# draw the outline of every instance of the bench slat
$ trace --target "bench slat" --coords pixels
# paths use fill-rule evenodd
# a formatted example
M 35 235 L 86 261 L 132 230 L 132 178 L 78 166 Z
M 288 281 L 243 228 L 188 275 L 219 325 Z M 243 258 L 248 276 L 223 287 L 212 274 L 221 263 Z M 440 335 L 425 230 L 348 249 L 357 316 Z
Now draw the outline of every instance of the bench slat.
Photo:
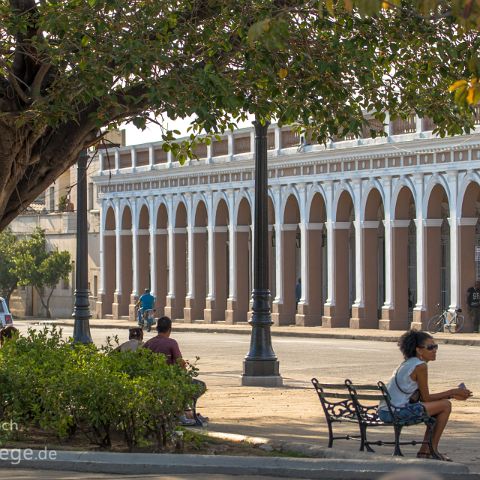
M 318 383 L 315 385 L 324 389 L 336 389 L 347 390 L 347 386 L 344 384 L 330 384 Z
M 384 400 L 384 399 L 383 395 L 379 394 L 355 394 L 355 396 L 357 399 L 368 400 L 375 400 L 377 401 Z
M 322 392 L 318 392 L 318 395 L 322 398 L 328 398 L 326 397 L 333 398 L 341 398 L 346 400 L 350 400 L 350 397 L 348 392 L 344 393 L 338 393 Z

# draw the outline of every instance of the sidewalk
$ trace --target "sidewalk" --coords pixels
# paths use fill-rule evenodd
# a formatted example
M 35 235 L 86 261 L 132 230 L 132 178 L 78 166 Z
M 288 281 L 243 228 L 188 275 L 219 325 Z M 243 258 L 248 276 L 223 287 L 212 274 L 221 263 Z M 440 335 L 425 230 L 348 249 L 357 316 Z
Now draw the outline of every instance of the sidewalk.
M 329 338 L 391 342 L 397 342 L 403 331 L 392 330 L 336 328 L 293 326 L 271 326 L 272 336 L 276 336 L 320 338 Z M 175 331 L 184 332 L 217 333 L 251 334 L 251 327 L 247 324 L 236 324 L 232 325 L 221 322 L 210 324 L 197 322 L 193 323 L 186 323 L 175 320 L 174 325 Z M 472 333 L 461 333 L 457 334 L 443 333 L 434 334 L 435 340 L 439 343 L 457 345 L 480 346 L 480 334 Z M 125 320 L 90 319 L 90 328 L 113 329 L 126 329 L 136 326 L 136 323 Z M 18 320 L 23 323 L 44 324 L 53 324 L 73 327 L 74 319 L 55 319 L 51 320 L 39 319 Z

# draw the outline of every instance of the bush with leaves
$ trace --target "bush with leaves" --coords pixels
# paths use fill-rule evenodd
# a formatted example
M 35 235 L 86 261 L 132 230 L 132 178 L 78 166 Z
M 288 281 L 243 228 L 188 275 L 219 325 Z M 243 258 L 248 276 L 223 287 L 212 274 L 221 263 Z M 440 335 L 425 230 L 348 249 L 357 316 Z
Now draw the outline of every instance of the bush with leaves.
M 62 338 L 62 332 L 54 327 L 40 331 L 29 330 L 27 336 L 6 343 L 0 351 L 0 401 L 3 420 L 11 420 L 22 426 L 24 431 L 34 427 L 64 439 L 79 433 L 85 435 L 89 441 L 103 448 L 110 448 L 113 433 L 121 433 L 130 450 L 136 446 L 154 444 L 156 450 L 165 450 L 176 426 L 177 416 L 185 409 L 196 390 L 190 379 L 195 372 L 167 364 L 164 356 L 142 349 L 136 352 L 113 352 L 111 346 L 99 350 L 93 345 L 74 344 Z

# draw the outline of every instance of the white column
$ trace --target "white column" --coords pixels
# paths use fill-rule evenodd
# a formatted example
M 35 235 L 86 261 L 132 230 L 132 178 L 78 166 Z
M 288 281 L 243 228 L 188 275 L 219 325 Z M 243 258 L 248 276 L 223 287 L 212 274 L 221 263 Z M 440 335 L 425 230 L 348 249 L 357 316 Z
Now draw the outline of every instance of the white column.
M 393 271 L 393 252 L 392 237 L 393 233 L 392 228 L 392 222 L 394 215 L 391 204 L 391 177 L 385 177 L 383 183 L 385 199 L 384 200 L 384 212 L 385 217 L 384 224 L 385 252 L 385 259 L 384 263 L 385 267 L 385 301 L 382 309 L 388 309 L 392 308 L 392 301 Z
M 227 134 L 228 157 L 229 162 L 230 161 L 233 159 L 234 151 L 234 136 L 232 131 L 228 131 Z
M 148 149 L 149 157 L 149 168 L 152 169 L 154 168 L 155 160 L 155 150 L 153 145 L 150 145 Z
M 275 145 L 275 151 L 277 155 L 280 153 L 281 149 L 281 131 L 280 127 L 277 126 L 279 125 L 275 125 L 274 133 Z
M 459 250 L 460 246 L 458 217 L 456 213 L 457 209 L 458 177 L 458 172 L 448 172 L 447 176 L 450 193 L 450 218 L 448 218 L 450 229 L 450 307 L 449 305 L 450 310 L 454 310 L 460 306 L 462 300 L 459 298 L 460 286 L 460 279 L 458 275 L 460 267 L 460 254 Z
M 194 237 L 194 233 L 195 227 L 188 223 L 187 230 L 187 258 L 188 266 L 187 264 L 188 276 L 188 285 L 187 298 L 194 298 L 195 296 L 194 288 L 195 274 L 195 254 Z
M 417 267 L 417 303 L 415 307 L 415 310 L 423 311 L 425 302 L 425 225 L 423 211 L 423 174 L 417 174 L 414 178 L 416 205 L 416 217 L 415 221 L 416 227 L 416 245 Z
M 209 223 L 207 227 L 208 243 L 208 286 L 207 299 L 211 300 L 215 300 L 215 226 L 213 223 L 213 219 L 209 219 Z
M 150 218 L 149 221 L 149 238 L 150 260 L 150 283 L 151 295 L 156 296 L 157 287 L 156 282 L 156 220 L 155 209 L 155 200 L 153 196 L 149 196 L 148 198 Z
M 168 221 L 169 221 L 167 230 L 168 232 L 168 256 L 169 278 L 169 286 L 168 297 L 175 298 L 175 238 L 174 229 L 173 198 L 170 193 L 167 197 Z
M 418 134 L 422 132 L 422 118 L 417 115 L 415 115 L 416 125 L 416 133 Z
M 115 229 L 116 245 L 116 286 L 115 293 L 120 296 L 122 292 L 122 266 L 121 243 L 121 227 L 120 204 L 118 200 L 115 205 L 115 209 L 116 225 Z
M 99 251 L 100 273 L 98 296 L 103 295 L 105 292 L 105 237 L 104 220 L 105 222 L 105 202 L 102 200 L 100 204 L 100 212 L 99 235 Z
M 229 217 L 229 289 L 228 296 L 230 300 L 236 300 L 237 293 L 236 272 L 236 254 L 237 250 L 236 221 L 237 212 L 235 212 L 234 203 L 234 194 L 233 190 L 229 190 L 227 194 Z
M 389 137 L 392 135 L 393 131 L 392 125 L 389 112 L 386 112 L 386 114 L 384 124 L 384 130 L 388 137 Z
M 309 302 L 309 266 L 308 262 L 309 250 L 309 241 L 308 228 L 306 222 L 301 222 L 299 226 L 301 234 L 301 277 L 302 279 L 301 296 L 300 302 L 308 304 Z
M 115 170 L 117 174 L 120 168 L 120 152 L 118 148 L 115 151 Z
M 135 171 L 137 166 L 137 153 L 135 148 L 133 146 L 131 149 L 131 163 L 132 171 Z
M 255 132 L 253 127 L 251 127 L 250 134 L 250 151 L 252 154 L 253 155 L 255 151 Z
M 167 153 L 167 168 L 172 168 L 173 164 L 172 165 L 173 157 L 172 153 L 173 152 L 169 151 Z
M 138 254 L 139 256 L 138 241 L 139 243 L 138 234 L 138 210 L 136 202 L 132 202 L 132 241 L 132 274 L 133 272 L 132 290 L 131 294 L 138 297 L 139 275 L 139 261 Z
M 306 209 L 306 188 L 304 183 L 298 185 L 300 204 L 299 203 L 300 215 L 300 222 L 299 226 L 300 232 L 300 244 L 301 250 L 300 255 L 302 288 L 301 289 L 301 297 L 300 302 L 308 304 L 309 300 L 309 263 L 308 265 L 309 249 L 308 220 Z M 278 139 L 280 142 L 280 129 L 277 125 L 275 132 L 278 133 Z
M 326 200 L 326 210 L 327 218 L 325 223 L 327 235 L 327 276 L 328 280 L 327 297 L 325 304 L 330 306 L 334 306 L 336 301 L 335 294 L 335 265 L 334 263 L 336 246 L 335 245 L 335 236 L 334 225 L 336 216 L 333 211 L 334 185 L 332 181 L 328 181 L 325 186 Z
M 276 284 L 276 293 L 275 302 L 279 303 L 283 303 L 283 238 L 283 225 L 276 218 L 275 229 L 275 254 Z
M 104 168 L 103 167 L 104 155 L 103 153 L 99 153 L 98 156 L 99 161 L 98 164 L 99 165 L 98 170 L 98 172 L 101 176 L 103 173 Z
M 362 186 L 360 178 L 353 181 L 355 219 L 354 223 L 355 227 L 355 295 L 355 301 L 354 306 L 361 308 L 364 307 L 364 268 L 365 264 L 364 259 L 364 232 L 363 227 L 364 213 L 361 206 L 362 194 Z

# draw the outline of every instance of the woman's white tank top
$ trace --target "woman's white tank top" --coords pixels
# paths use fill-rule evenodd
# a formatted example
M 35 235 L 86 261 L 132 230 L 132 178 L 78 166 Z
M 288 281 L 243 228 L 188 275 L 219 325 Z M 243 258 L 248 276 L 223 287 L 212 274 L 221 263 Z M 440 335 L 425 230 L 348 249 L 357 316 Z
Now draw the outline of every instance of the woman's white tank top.
M 408 359 L 404 362 L 394 371 L 392 376 L 386 386 L 391 398 L 392 406 L 399 408 L 405 407 L 409 402 L 410 397 L 418 388 L 418 384 L 410 378 L 414 369 L 419 365 L 425 363 L 425 362 L 417 357 L 413 357 Z M 379 409 L 387 409 L 386 403 L 383 400 L 379 405 Z

